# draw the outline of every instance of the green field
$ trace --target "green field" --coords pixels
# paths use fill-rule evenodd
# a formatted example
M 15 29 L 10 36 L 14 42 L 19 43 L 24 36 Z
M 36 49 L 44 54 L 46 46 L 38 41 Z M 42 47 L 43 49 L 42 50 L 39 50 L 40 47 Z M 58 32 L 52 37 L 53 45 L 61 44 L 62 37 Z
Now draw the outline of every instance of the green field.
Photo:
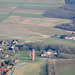
M 75 41 L 68 40 L 55 38 L 49 38 L 43 41 L 44 43 L 53 44 L 64 44 L 70 46 L 75 46 Z
M 18 13 L 12 13 L 13 16 L 17 16 L 26 17 L 38 18 L 42 18 L 44 17 L 40 14 L 30 14 Z
M 35 63 L 34 64 L 30 64 L 21 66 L 20 67 L 16 67 L 13 73 L 13 75 L 47 75 L 46 64 L 44 63 L 37 63 L 39 64 Z
M 29 7 L 42 8 L 55 8 L 60 7 L 64 5 L 65 4 L 59 1 L 58 2 L 54 3 L 56 2 L 52 3 L 25 3 L 20 6 L 23 7 Z
M 34 59 L 36 60 L 32 61 L 32 58 L 28 56 L 27 57 L 27 52 L 25 51 L 21 51 L 17 53 L 13 58 L 14 59 L 18 58 L 19 60 L 29 62 L 37 62 L 42 61 L 40 59 L 36 58 Z
M 68 66 L 67 66 L 59 68 L 59 74 L 57 75 L 75 75 L 75 65 L 70 65 Z
M 0 22 L 1 22 L 7 19 L 8 17 L 8 15 L 2 14 L 0 16 Z

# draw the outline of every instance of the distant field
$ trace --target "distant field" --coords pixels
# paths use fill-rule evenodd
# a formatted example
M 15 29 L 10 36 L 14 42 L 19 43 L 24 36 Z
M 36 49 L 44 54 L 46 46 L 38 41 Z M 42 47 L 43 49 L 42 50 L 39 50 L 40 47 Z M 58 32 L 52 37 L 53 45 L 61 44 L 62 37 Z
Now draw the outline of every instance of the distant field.
M 30 64 L 21 66 L 20 67 L 16 67 L 14 72 L 13 75 L 47 75 L 46 66 L 46 64 L 44 63 L 37 63 L 39 64 L 35 63 L 34 64 Z
M 75 46 L 75 41 L 67 40 L 55 38 L 49 38 L 43 41 L 44 43 L 55 44 L 64 44 L 70 46 Z
M 60 68 L 59 70 L 59 74 L 57 75 L 75 75 L 75 65 L 68 65 L 70 66 L 65 66 Z
M 71 21 L 72 20 L 65 19 L 49 18 L 42 17 L 44 16 L 41 14 L 45 13 L 43 12 L 50 8 L 55 8 L 62 7 L 64 4 L 64 0 L 11 0 L 13 1 L 7 0 L 0 0 L 0 37 L 11 39 L 11 38 L 14 39 L 22 39 L 26 41 L 26 42 L 33 41 L 40 41 L 44 40 L 48 38 L 52 35 L 59 34 L 57 35 L 63 34 L 67 34 L 69 33 L 65 31 L 60 29 L 53 28 L 53 26 L 63 23 L 70 23 Z
M 58 35 L 63 34 L 67 34 L 69 33 L 65 31 L 60 29 L 54 28 L 53 28 L 56 24 L 67 23 L 72 21 L 67 19 L 63 19 L 49 18 L 40 18 L 40 15 L 34 15 L 33 13 L 33 15 L 29 14 L 31 15 L 21 14 L 14 14 L 19 16 L 11 16 L 7 19 L 3 21 L 0 25 L 0 29 L 1 27 L 0 31 L 0 35 L 1 34 L 0 36 L 4 34 L 5 35 L 6 35 L 10 38 L 22 39 L 34 41 L 39 40 L 39 41 L 44 40 L 47 38 L 49 38 L 49 36 L 56 34 Z M 24 16 L 30 16 L 28 17 L 22 17 Z M 34 19 L 33 17 L 34 16 Z M 1 35 L 2 32 L 3 34 L 2 33 Z

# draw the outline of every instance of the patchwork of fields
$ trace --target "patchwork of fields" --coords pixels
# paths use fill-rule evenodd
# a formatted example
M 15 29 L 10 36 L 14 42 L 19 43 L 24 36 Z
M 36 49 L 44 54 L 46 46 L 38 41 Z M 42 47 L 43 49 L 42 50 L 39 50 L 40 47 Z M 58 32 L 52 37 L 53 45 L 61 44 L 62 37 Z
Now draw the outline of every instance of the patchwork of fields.
M 46 39 L 50 37 L 51 35 L 55 35 L 55 34 L 59 35 L 63 34 L 67 34 L 69 33 L 63 30 L 54 28 L 53 26 L 63 23 L 70 23 L 71 21 L 72 20 L 64 19 L 51 18 L 43 17 L 42 13 L 43 14 L 47 9 L 61 7 L 65 4 L 64 1 L 65 0 L 58 0 L 60 1 L 54 0 L 12 0 L 14 1 L 6 0 L 0 0 L 0 38 L 21 39 L 23 39 L 28 42 L 29 41 L 41 41 Z

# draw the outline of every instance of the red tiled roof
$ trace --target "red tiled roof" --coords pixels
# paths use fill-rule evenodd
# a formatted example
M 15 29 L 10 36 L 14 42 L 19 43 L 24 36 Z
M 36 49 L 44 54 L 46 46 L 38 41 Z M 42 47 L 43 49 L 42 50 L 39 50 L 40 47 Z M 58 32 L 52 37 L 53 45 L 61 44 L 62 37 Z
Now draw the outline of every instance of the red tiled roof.
M 5 72 L 10 70 L 11 69 L 4 68 L 0 68 L 0 71 L 5 71 Z
M 46 52 L 52 52 L 52 50 L 50 49 Z

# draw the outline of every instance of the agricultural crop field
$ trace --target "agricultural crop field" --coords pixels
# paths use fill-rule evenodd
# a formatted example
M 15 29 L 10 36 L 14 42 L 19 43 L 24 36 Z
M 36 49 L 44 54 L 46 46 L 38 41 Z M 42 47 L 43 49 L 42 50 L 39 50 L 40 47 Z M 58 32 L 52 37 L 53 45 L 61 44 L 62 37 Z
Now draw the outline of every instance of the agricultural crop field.
M 75 65 L 68 65 L 70 66 L 61 67 L 59 70 L 59 75 L 75 75 Z
M 32 62 L 38 62 L 42 60 L 37 58 L 34 59 L 36 60 L 32 61 L 32 57 L 30 57 L 28 56 L 26 51 L 20 51 L 17 53 L 16 54 L 13 58 L 14 59 L 18 58 L 20 61 Z
M 75 75 L 75 60 L 70 59 L 68 60 L 61 60 L 61 63 L 59 60 L 59 64 L 58 75 Z
M 68 34 L 68 32 L 64 30 L 54 28 L 54 26 L 62 23 L 68 23 L 72 22 L 72 21 L 68 19 L 64 19 L 50 18 L 44 17 L 43 14 L 46 10 L 53 8 L 56 8 L 61 7 L 65 4 L 64 1 L 65 0 L 57 0 L 59 1 L 55 0 L 11 0 L 13 1 L 7 0 L 0 0 L 0 39 L 21 39 L 26 41 L 24 42 L 28 42 L 32 41 L 32 42 L 36 41 L 40 41 L 44 40 L 48 38 L 52 35 L 56 35 L 55 34 L 59 35 L 64 34 Z
M 61 75 L 75 75 L 75 60 L 73 59 L 49 59 L 48 62 L 48 75 L 54 75 L 52 74 Z
M 46 64 L 44 63 L 37 63 L 39 64 L 35 63 L 33 64 L 29 64 L 18 67 L 16 67 L 13 73 L 13 75 L 47 75 L 46 66 Z

